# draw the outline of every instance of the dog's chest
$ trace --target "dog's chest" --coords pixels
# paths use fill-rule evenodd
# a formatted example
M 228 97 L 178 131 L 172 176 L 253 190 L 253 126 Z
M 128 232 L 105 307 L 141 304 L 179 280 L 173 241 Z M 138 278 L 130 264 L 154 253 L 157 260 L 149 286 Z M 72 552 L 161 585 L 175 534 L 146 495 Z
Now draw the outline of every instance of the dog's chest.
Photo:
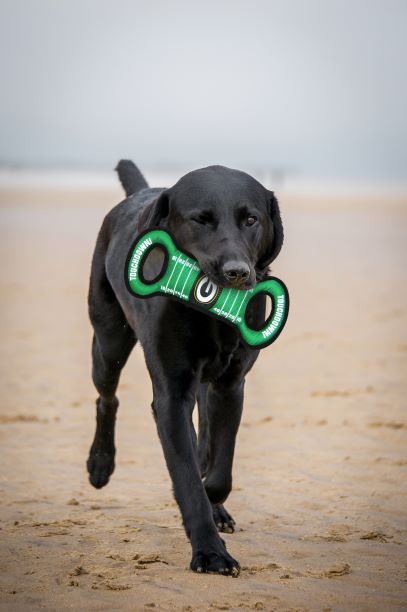
M 227 370 L 231 363 L 237 356 L 239 344 L 239 337 L 237 331 L 224 323 L 215 321 L 211 318 L 207 325 L 206 334 L 205 349 L 201 355 L 203 365 L 201 379 L 204 382 L 218 380 Z M 204 318 L 209 319 L 209 317 Z

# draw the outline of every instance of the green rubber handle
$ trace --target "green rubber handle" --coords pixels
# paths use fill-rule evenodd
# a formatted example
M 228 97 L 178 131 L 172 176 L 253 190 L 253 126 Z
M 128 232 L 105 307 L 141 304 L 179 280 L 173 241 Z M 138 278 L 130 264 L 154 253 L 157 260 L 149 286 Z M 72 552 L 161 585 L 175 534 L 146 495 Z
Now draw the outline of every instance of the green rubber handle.
M 139 298 L 147 298 L 156 295 L 165 295 L 188 303 L 193 307 L 225 321 L 238 329 L 245 344 L 251 348 L 260 349 L 270 344 L 278 337 L 284 326 L 288 315 L 289 299 L 287 288 L 281 280 L 271 277 L 259 282 L 253 289 L 247 290 L 232 288 L 221 288 L 208 278 L 199 267 L 198 262 L 189 254 L 180 250 L 169 233 L 160 229 L 152 229 L 138 236 L 130 249 L 125 266 L 125 283 L 130 292 Z M 257 330 L 248 327 L 245 317 L 246 309 L 251 299 L 260 292 L 270 296 L 272 303 L 271 313 L 261 329 Z M 149 253 L 157 247 L 164 252 L 164 261 L 160 273 L 152 280 L 146 279 L 143 274 L 143 267 Z

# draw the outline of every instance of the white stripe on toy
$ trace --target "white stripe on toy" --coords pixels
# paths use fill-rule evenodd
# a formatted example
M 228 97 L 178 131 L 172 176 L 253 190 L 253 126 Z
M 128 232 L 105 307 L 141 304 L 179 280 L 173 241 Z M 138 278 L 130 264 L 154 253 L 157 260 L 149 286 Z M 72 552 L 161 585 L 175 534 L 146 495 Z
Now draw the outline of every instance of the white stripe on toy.
M 230 288 L 227 294 L 226 293 L 226 297 L 224 301 L 224 302 L 220 308 L 220 314 L 223 315 L 228 315 L 229 313 L 223 310 L 229 297 L 231 290 Z
M 181 251 L 176 261 L 174 267 L 168 280 L 166 285 L 166 289 L 168 289 L 168 285 L 170 282 L 174 272 L 178 264 L 179 260 L 182 255 Z
M 184 290 L 187 283 L 190 275 L 193 269 L 193 265 L 191 265 L 189 272 L 182 288 L 181 293 L 183 296 L 184 294 Z
M 244 293 L 243 298 L 240 304 L 237 312 L 233 320 L 234 321 L 236 321 L 237 318 L 244 302 L 245 302 L 247 295 L 245 294 Z
M 179 273 L 176 281 L 174 287 L 174 291 L 176 290 L 178 282 L 184 270 L 185 266 L 187 262 L 186 258 L 185 260 L 184 258 L 184 262 L 180 272 Z
M 232 304 L 229 310 L 229 315 L 233 309 L 234 305 L 239 294 L 237 290 L 236 293 L 236 294 Z M 235 317 L 234 317 L 233 321 L 237 318 Z

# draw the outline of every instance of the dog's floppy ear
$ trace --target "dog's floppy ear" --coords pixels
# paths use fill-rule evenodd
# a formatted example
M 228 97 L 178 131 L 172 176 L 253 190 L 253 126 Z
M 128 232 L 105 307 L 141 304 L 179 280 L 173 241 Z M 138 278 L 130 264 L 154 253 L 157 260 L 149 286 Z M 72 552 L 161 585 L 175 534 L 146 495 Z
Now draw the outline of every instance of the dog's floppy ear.
M 263 242 L 264 246 L 259 260 L 256 267 L 263 271 L 265 271 L 272 261 L 276 258 L 280 251 L 284 240 L 283 227 L 281 219 L 279 207 L 277 199 L 272 191 L 266 190 L 269 217 L 270 217 L 268 230 L 266 230 Z
M 170 190 L 166 189 L 160 194 L 156 200 L 146 206 L 141 213 L 138 222 L 138 227 L 139 231 L 144 231 L 159 226 L 162 220 L 163 220 L 168 216 L 169 210 L 169 200 Z

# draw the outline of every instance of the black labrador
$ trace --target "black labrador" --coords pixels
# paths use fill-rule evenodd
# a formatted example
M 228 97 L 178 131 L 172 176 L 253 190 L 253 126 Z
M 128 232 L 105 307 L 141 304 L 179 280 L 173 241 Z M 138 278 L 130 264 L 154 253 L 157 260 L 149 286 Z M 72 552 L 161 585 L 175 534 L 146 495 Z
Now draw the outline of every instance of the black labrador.
M 92 350 L 94 383 L 99 395 L 96 404 L 96 431 L 87 464 L 91 484 L 98 489 L 106 485 L 115 467 L 114 429 L 118 402 L 116 392 L 121 372 L 138 338 L 142 345 L 153 388 L 153 412 L 176 499 L 181 511 L 184 527 L 192 546 L 191 569 L 198 572 L 216 572 L 238 576 L 239 564 L 227 551 L 218 531 L 233 532 L 235 523 L 223 506 L 232 488 L 232 467 L 236 437 L 242 414 L 245 377 L 257 359 L 259 351 L 247 348 L 239 339 L 238 332 L 229 325 L 170 298 L 158 296 L 146 300 L 133 297 L 125 287 L 124 268 L 130 247 L 137 235 L 148 228 L 159 227 L 169 230 L 179 246 L 194 256 L 210 279 L 220 286 L 248 289 L 267 276 L 268 267 L 278 254 L 283 242 L 283 231 L 278 204 L 274 194 L 246 173 L 220 166 L 212 166 L 187 173 L 170 189 L 150 188 L 137 167 L 131 161 L 121 160 L 116 169 L 128 197 L 106 215 L 98 236 L 92 263 L 89 294 L 89 312 L 94 331 Z M 259 329 L 265 318 L 265 298 L 261 295 L 249 303 L 248 324 Z M 158 275 L 161 269 L 161 250 L 148 256 L 146 275 Z M 191 419 L 196 401 L 199 409 L 199 432 L 197 436 Z

